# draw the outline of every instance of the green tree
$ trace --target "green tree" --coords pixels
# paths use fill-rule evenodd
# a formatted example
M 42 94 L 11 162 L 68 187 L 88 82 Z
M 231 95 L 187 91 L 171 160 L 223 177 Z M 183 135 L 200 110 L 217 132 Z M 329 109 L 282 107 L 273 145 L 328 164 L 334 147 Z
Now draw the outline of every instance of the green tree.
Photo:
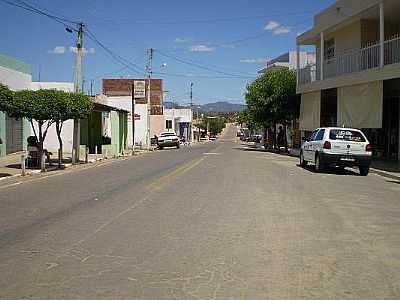
M 247 105 L 247 110 L 251 120 L 256 124 L 263 127 L 264 131 L 272 125 L 276 128 L 276 123 L 281 123 L 284 125 L 294 117 L 295 108 L 296 86 L 296 76 L 294 72 L 287 69 L 281 69 L 283 70 L 267 72 L 248 85 L 245 97 Z M 274 146 L 276 146 L 276 141 L 274 137 Z
M 40 91 L 23 90 L 15 92 L 13 97 L 6 100 L 2 108 L 11 116 L 17 118 L 26 118 L 30 123 L 33 131 L 38 141 L 38 145 L 40 158 L 40 162 L 42 162 L 43 152 L 43 145 L 49 128 L 53 122 L 51 118 L 52 102 L 54 98 L 55 91 L 39 90 Z M 35 130 L 34 121 L 36 121 L 38 126 L 38 132 Z M 44 169 L 42 165 L 42 172 Z
M 51 107 L 51 119 L 55 126 L 59 145 L 58 162 L 58 166 L 61 167 L 63 159 L 63 141 L 61 136 L 63 127 L 65 121 L 72 119 L 86 119 L 93 109 L 93 105 L 88 96 L 78 93 L 69 93 L 61 91 L 54 91 L 54 96 Z
M 0 83 L 0 110 L 3 111 L 7 111 L 7 107 L 8 103 L 12 100 L 13 96 L 13 92 L 6 86 Z

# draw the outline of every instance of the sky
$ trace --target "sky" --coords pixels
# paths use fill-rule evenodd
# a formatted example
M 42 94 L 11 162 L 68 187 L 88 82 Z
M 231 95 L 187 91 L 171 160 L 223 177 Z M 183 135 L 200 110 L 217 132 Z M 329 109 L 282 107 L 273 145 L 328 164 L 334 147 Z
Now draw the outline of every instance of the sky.
M 312 27 L 314 15 L 336 1 L 332 0 L 217 0 L 188 1 L 168 0 L 139 1 L 125 0 L 112 1 L 98 0 L 22 0 L 29 4 L 71 21 L 83 22 L 87 30 L 111 52 L 132 63 L 128 67 L 118 62 L 97 43 L 85 33 L 84 38 L 85 52 L 83 66 L 86 91 L 93 80 L 95 92 L 101 92 L 101 78 L 142 78 L 146 64 L 146 49 L 154 48 L 153 77 L 164 79 L 164 90 L 168 91 L 165 100 L 188 105 L 190 85 L 192 81 L 194 102 L 201 104 L 218 101 L 228 101 L 234 103 L 244 103 L 244 94 L 246 85 L 256 78 L 258 70 L 262 69 L 268 59 L 274 58 L 296 47 L 296 36 Z M 75 54 L 76 33 L 68 33 L 63 25 L 49 18 L 7 4 L 0 0 L 0 22 L 1 32 L 0 53 L 13 57 L 31 65 L 33 81 L 38 81 L 40 69 L 41 81 L 73 81 Z M 7 0 L 19 4 L 21 0 Z

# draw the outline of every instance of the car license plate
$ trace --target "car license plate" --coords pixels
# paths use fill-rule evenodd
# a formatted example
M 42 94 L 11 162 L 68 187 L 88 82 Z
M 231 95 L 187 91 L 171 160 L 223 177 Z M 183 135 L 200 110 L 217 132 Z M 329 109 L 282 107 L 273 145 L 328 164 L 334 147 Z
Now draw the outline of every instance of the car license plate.
M 343 157 L 339 159 L 342 161 L 354 162 L 356 160 L 354 158 L 350 157 Z

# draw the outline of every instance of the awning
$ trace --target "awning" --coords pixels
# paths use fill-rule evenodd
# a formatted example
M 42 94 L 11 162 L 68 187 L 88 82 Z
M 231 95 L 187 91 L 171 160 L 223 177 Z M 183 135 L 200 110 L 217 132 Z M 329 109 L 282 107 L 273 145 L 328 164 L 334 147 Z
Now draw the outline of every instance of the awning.
M 319 90 L 318 92 L 306 93 L 301 95 L 300 116 L 300 130 L 307 130 L 312 131 L 320 126 L 320 121 L 321 93 Z
M 383 81 L 377 81 L 366 84 L 338 88 L 338 112 L 337 125 L 342 126 L 356 128 L 382 128 L 383 100 Z

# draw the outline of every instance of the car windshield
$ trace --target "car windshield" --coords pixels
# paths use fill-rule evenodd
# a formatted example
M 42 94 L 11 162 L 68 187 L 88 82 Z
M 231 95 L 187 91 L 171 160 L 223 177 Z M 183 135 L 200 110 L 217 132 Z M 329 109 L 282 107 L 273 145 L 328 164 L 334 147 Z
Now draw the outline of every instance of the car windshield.
M 365 138 L 361 132 L 353 130 L 348 130 L 334 129 L 330 131 L 330 136 L 329 136 L 331 140 L 339 140 L 357 142 L 364 142 L 366 141 Z

